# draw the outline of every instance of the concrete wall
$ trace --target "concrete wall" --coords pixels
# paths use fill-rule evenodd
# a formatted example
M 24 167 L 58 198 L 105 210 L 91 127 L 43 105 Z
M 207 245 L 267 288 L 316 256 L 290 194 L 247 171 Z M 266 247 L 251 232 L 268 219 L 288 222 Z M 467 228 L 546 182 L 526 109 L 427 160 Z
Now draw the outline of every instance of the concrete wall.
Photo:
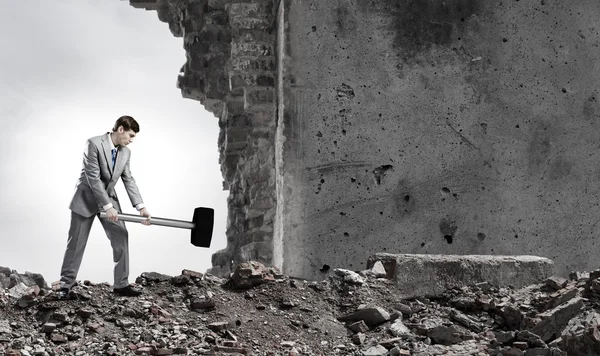
M 283 0 L 279 15 L 279 106 L 276 145 L 277 177 L 277 206 L 274 259 L 288 275 L 321 279 L 327 266 L 363 269 L 369 255 L 379 252 L 463 254 L 527 254 L 552 258 L 559 273 L 598 268 L 600 157 L 599 48 L 600 6 L 596 0 L 516 0 L 497 2 L 478 0 L 371 0 Z

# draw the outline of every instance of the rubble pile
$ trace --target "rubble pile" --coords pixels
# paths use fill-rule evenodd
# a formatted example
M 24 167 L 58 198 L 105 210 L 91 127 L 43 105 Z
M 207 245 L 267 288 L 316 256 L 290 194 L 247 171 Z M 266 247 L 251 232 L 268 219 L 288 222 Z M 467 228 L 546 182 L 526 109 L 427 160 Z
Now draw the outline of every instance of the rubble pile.
M 386 278 L 385 268 L 376 263 L 371 270 L 357 272 L 337 268 L 325 281 L 306 281 L 290 278 L 257 262 L 249 262 L 237 266 L 229 280 L 185 269 L 176 277 L 148 271 L 136 279 L 136 285 L 144 290 L 142 296 L 133 298 L 115 296 L 109 283 L 78 282 L 69 300 L 57 300 L 55 294 L 39 274 L 21 274 L 0 266 L 0 355 L 276 355 L 428 355 L 496 355 L 517 356 L 600 355 L 600 315 L 598 311 L 600 296 L 600 270 L 589 273 L 572 273 L 568 279 L 553 277 L 521 289 L 494 286 L 486 282 L 446 290 L 442 295 L 405 299 L 395 292 L 394 282 Z

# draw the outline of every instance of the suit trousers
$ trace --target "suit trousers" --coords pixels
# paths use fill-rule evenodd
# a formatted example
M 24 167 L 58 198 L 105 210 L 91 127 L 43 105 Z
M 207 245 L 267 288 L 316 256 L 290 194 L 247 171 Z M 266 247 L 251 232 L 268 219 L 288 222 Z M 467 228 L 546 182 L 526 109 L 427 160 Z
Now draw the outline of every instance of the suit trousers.
M 85 217 L 72 211 L 71 214 L 71 220 L 67 245 L 62 265 L 60 282 L 61 288 L 70 288 L 76 283 L 76 279 L 83 257 L 90 231 L 96 215 Z M 115 223 L 98 217 L 112 246 L 114 266 L 114 288 L 120 288 L 128 286 L 129 266 L 128 231 L 125 226 L 125 222 L 121 220 Z M 115 199 L 111 199 L 113 206 L 121 214 L 121 207 Z

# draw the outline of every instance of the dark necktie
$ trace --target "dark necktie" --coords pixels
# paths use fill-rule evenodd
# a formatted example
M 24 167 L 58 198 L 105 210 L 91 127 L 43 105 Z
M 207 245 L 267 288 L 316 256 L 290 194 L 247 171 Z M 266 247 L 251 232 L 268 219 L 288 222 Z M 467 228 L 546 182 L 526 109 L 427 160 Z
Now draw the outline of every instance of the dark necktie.
M 114 171 L 115 162 L 116 163 L 117 152 L 117 148 L 116 147 L 112 149 L 112 167 Z

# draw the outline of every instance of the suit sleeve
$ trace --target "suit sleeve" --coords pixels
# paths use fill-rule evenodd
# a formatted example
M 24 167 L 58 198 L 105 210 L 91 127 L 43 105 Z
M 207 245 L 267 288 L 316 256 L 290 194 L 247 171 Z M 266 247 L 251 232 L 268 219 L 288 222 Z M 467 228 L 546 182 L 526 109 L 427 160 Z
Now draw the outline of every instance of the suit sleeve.
M 134 178 L 132 177 L 130 169 L 130 160 L 131 154 L 129 154 L 125 166 L 121 175 L 121 178 L 124 184 L 126 191 L 133 206 L 135 207 L 139 204 L 144 204 L 140 193 Z
M 106 191 L 106 188 L 100 177 L 99 155 L 99 151 L 96 145 L 94 145 L 92 141 L 88 139 L 86 143 L 86 148 L 84 152 L 84 156 L 83 163 L 85 176 L 99 207 L 102 207 L 111 203 L 110 199 Z

